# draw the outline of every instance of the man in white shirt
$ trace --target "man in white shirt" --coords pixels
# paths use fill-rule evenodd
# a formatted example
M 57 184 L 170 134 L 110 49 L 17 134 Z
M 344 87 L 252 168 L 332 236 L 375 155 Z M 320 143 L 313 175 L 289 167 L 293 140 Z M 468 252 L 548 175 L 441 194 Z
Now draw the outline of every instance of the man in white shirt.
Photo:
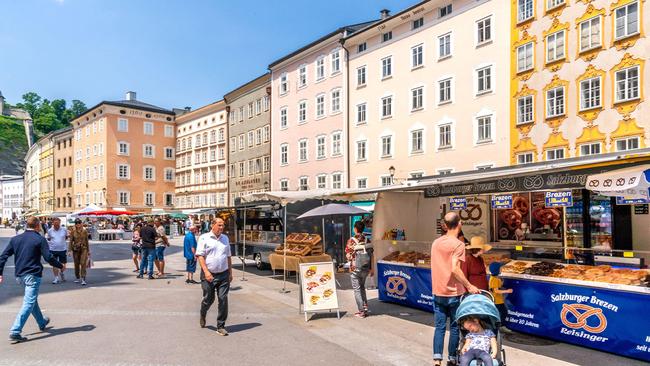
M 60 270 L 55 267 L 52 268 L 54 276 L 52 283 L 55 284 L 65 281 L 64 272 L 66 268 L 67 258 L 67 241 L 68 233 L 66 229 L 61 226 L 61 222 L 59 218 L 54 218 L 52 221 L 52 227 L 47 230 L 46 237 L 48 241 L 49 249 L 53 257 L 57 259 L 63 266 Z
M 229 335 L 225 328 L 225 324 L 228 313 L 228 294 L 232 277 L 232 267 L 230 246 L 228 237 L 223 234 L 224 226 L 224 221 L 220 218 L 216 218 L 212 220 L 210 231 L 200 236 L 196 251 L 196 256 L 201 268 L 201 282 L 203 293 L 200 312 L 200 325 L 203 329 L 206 324 L 206 316 L 209 309 L 214 302 L 216 293 L 218 300 L 217 333 L 223 336 Z

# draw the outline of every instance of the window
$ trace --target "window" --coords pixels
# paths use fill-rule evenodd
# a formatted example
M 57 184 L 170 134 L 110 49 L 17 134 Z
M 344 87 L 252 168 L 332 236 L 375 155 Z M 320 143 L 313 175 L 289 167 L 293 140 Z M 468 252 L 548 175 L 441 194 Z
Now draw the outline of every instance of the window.
M 634 2 L 616 9 L 615 12 L 615 37 L 617 40 L 637 34 L 639 31 L 639 15 L 638 2 Z
M 439 81 L 439 104 L 442 104 L 451 102 L 451 82 L 452 80 L 453 79 L 450 78 Z
M 600 77 L 588 79 L 580 82 L 580 110 L 586 110 L 599 107 L 601 106 L 601 88 Z
M 317 159 L 322 159 L 326 157 L 325 147 L 326 143 L 326 139 L 325 136 L 320 136 L 318 137 L 317 138 Z
M 419 88 L 412 89 L 412 101 L 411 110 L 413 111 L 418 110 L 423 108 L 423 87 L 417 87 Z
M 362 124 L 366 122 L 366 113 L 367 107 L 366 103 L 362 103 L 357 105 L 357 122 L 356 120 L 357 125 Z
M 477 126 L 478 132 L 477 141 L 478 143 L 491 141 L 492 137 L 492 116 L 482 116 L 477 119 Z
M 587 144 L 583 144 L 579 146 L 580 150 L 580 156 L 594 155 L 602 153 L 601 152 L 601 144 L 599 143 L 591 143 Z
M 299 123 L 303 123 L 306 122 L 307 108 L 307 102 L 305 101 L 301 101 L 300 103 L 299 101 L 298 120 Z
M 263 163 L 265 165 L 263 166 L 264 172 L 266 172 L 270 171 L 270 169 L 271 161 L 270 156 L 266 156 L 265 155 Z
M 533 17 L 534 13 L 534 1 L 532 0 L 518 0 L 518 22 L 522 22 L 529 19 Z
M 119 193 L 118 191 L 118 196 L 119 204 L 122 205 L 129 205 L 130 203 L 130 194 L 129 192 L 121 191 Z
M 154 134 L 154 130 L 153 123 L 149 122 L 144 122 L 143 127 L 144 125 L 144 134 L 147 135 L 152 135 Z
M 565 55 L 564 53 L 565 37 L 565 32 L 564 30 L 548 35 L 546 39 L 547 57 L 547 63 L 556 61 L 564 59 Z
M 126 119 L 119 119 L 118 122 L 118 131 L 121 132 L 128 132 L 128 120 Z
M 255 114 L 258 115 L 261 113 L 262 109 L 262 102 L 261 98 L 255 101 Z
M 263 128 L 263 142 L 269 142 L 270 140 L 270 125 L 265 125 Z
M 358 178 L 357 181 L 357 188 L 358 188 L 362 189 L 367 188 L 367 178 Z
M 129 144 L 125 142 L 118 142 L 118 155 L 123 155 L 128 156 L 129 154 Z
M 530 95 L 519 98 L 517 102 L 518 107 L 517 110 L 517 124 L 521 124 L 534 122 L 533 96 Z
M 287 108 L 285 107 L 280 109 L 280 127 L 282 128 L 286 128 L 287 126 Z
M 392 116 L 392 96 L 390 96 L 382 98 L 382 118 L 387 118 Z
M 423 177 L 424 175 L 424 173 L 422 172 L 413 172 L 411 173 L 410 174 L 410 178 L 413 179 L 419 179 Z
M 492 67 L 488 66 L 477 70 L 477 94 L 481 94 L 489 92 L 492 90 L 491 75 L 492 77 Z
M 236 144 L 236 137 L 231 137 L 230 140 L 230 152 L 235 152 L 236 150 L 237 145 Z
M 392 154 L 392 136 L 384 136 L 381 138 L 382 146 L 382 153 L 381 157 L 390 157 Z
M 280 153 L 281 161 L 281 165 L 287 165 L 288 163 L 288 145 L 286 144 L 282 144 L 280 147 Z
M 332 189 L 341 189 L 342 187 L 342 174 L 340 173 L 335 173 L 333 174 L 332 175 Z
M 529 70 L 533 68 L 533 53 L 534 51 L 533 42 L 529 42 L 517 48 L 517 72 L 521 72 Z
M 165 195 L 165 205 L 168 206 L 172 206 L 173 204 L 173 194 L 167 193 Z
M 338 72 L 340 72 L 340 50 L 336 50 L 332 52 L 331 57 L 331 73 L 334 74 Z
M 419 130 L 411 131 L 411 153 L 413 154 L 418 153 L 422 153 L 423 151 L 423 130 Z
M 392 57 L 386 57 L 381 60 L 382 64 L 382 78 L 387 78 L 391 76 L 392 74 Z
M 280 77 L 280 93 L 281 95 L 285 94 L 289 91 L 288 80 L 286 73 L 283 73 Z M 240 121 L 242 117 L 243 119 L 243 108 L 244 107 L 240 108 L 241 115 L 240 116 Z
M 477 41 L 478 45 L 491 41 L 491 17 L 487 17 L 482 19 L 477 22 Z
M 326 182 L 327 178 L 326 175 L 322 174 L 324 175 L 318 175 L 317 178 L 317 188 L 319 189 L 323 189 L 327 188 Z
M 441 18 L 451 14 L 452 12 L 452 4 L 448 4 L 448 5 L 440 7 L 439 10 L 439 17 Z
M 424 24 L 424 20 L 422 17 L 417 19 L 412 22 L 412 29 L 414 30 L 419 28 L 423 26 Z
M 281 180 L 280 181 L 280 187 L 281 191 L 288 191 L 288 180 L 284 179 L 283 179 Z
M 195 141 L 195 147 L 200 147 L 201 145 L 201 136 L 200 134 L 196 136 Z
M 172 126 L 165 126 L 164 131 L 164 136 L 167 137 L 174 137 L 174 127 Z
M 451 33 L 448 33 L 438 37 L 439 45 L 439 59 L 443 59 L 447 57 L 451 56 Z
M 130 168 L 128 164 L 118 164 L 118 172 L 117 179 L 120 180 L 126 180 L 130 179 Z
M 601 46 L 601 18 L 602 17 L 598 16 L 580 23 L 580 51 L 584 51 L 596 48 Z
M 367 142 L 364 140 L 360 141 L 357 141 L 356 144 L 357 144 L 356 159 L 358 161 L 365 161 L 367 158 Z
M 144 144 L 143 147 L 143 156 L 149 158 L 153 158 L 154 156 L 154 146 L 149 144 Z
M 218 141 L 220 142 L 224 142 L 225 140 L 225 130 L 222 128 L 221 127 L 218 131 Z
M 317 118 L 324 117 L 325 111 L 325 97 L 324 95 L 320 95 L 316 97 L 316 116 Z
M 300 177 L 299 180 L 299 190 L 304 191 L 304 190 L 308 190 L 308 178 L 306 177 Z
M 262 129 L 260 128 L 255 131 L 255 141 L 256 145 L 260 145 L 262 142 Z
M 239 150 L 244 150 L 245 148 L 245 138 L 244 134 L 240 134 L 239 137 Z
M 211 131 L 210 132 L 210 143 L 212 144 L 216 142 L 216 132 L 217 131 L 213 130 Z
M 263 107 L 264 111 L 268 111 L 270 107 L 270 99 L 269 95 L 266 95 L 262 98 L 263 102 Z
M 451 148 L 452 146 L 452 140 L 451 131 L 452 127 L 451 124 L 445 124 L 440 126 L 439 127 L 439 147 L 440 149 L 447 148 Z
M 324 78 L 325 74 L 325 61 L 323 56 L 322 56 L 316 60 L 316 80 L 320 80 Z
M 239 162 L 239 177 L 243 177 L 245 174 L 245 163 L 243 162 Z
M 248 117 L 249 119 L 253 118 L 254 114 L 254 103 L 252 102 L 251 101 L 248 105 Z
M 248 131 L 247 135 L 248 139 L 248 147 L 252 147 L 253 146 L 255 141 L 254 140 L 254 131 Z
M 239 122 L 242 122 L 244 118 L 244 108 L 242 105 L 239 109 L 238 118 Z
M 155 180 L 155 168 L 151 166 L 145 166 L 144 168 L 143 179 L 146 181 L 151 181 Z
M 364 86 L 366 83 L 366 66 L 362 66 L 362 67 L 357 68 L 357 86 Z
M 211 163 L 212 161 L 216 161 L 216 150 L 213 148 L 211 148 L 210 151 L 210 159 Z
M 148 206 L 153 206 L 155 202 L 155 197 L 154 199 L 155 193 L 153 192 L 145 192 L 144 197 L 145 195 L 145 200 L 144 204 Z
M 248 175 L 253 175 L 255 172 L 254 160 L 249 160 L 248 163 Z
M 361 53 L 367 50 L 367 46 L 366 42 L 365 42 L 358 45 L 357 46 L 357 53 Z
M 453 169 L 438 169 L 437 172 L 438 175 L 448 175 L 452 173 L 453 171 Z
M 340 112 L 340 94 L 341 94 L 340 90 L 335 90 L 331 92 L 331 111 L 332 113 L 336 113 Z
M 553 160 L 563 159 L 564 157 L 564 150 L 563 148 L 560 148 L 556 149 L 546 150 L 546 160 L 550 161 Z
M 382 42 L 386 42 L 391 40 L 392 38 L 392 31 L 388 31 L 390 32 L 383 33 L 382 36 Z
M 341 154 L 341 132 L 334 132 L 331 137 L 332 141 L 332 156 L 337 156 Z
M 307 72 L 306 65 L 302 65 L 299 69 L 299 87 L 303 87 L 306 86 L 307 82 Z
M 256 160 L 255 158 L 255 174 L 258 174 L 262 172 L 262 160 L 261 158 L 257 158 Z
M 384 187 L 392 185 L 393 181 L 392 177 L 390 176 L 381 176 L 381 182 L 380 182 L 382 187 Z
M 639 67 L 636 66 L 615 72 L 616 94 L 615 101 L 620 102 L 637 99 L 639 98 Z
M 421 44 L 411 48 L 411 54 L 412 68 L 416 68 L 422 66 L 423 64 L 423 45 Z
M 639 137 L 629 137 L 631 138 L 619 139 L 621 140 L 616 140 L 616 150 L 619 151 L 625 151 L 629 150 L 638 149 L 639 147 Z
M 173 182 L 174 180 L 174 169 L 172 168 L 165 168 L 164 173 L 164 180 L 168 182 Z
M 547 118 L 560 116 L 564 114 L 564 87 L 558 87 L 549 90 L 546 92 L 547 104 Z

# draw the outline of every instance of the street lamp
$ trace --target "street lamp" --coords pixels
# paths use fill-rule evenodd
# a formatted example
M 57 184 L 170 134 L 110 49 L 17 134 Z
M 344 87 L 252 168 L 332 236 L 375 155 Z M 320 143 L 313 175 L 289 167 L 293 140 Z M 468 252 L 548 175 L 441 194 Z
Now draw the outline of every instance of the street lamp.
M 264 181 L 264 191 L 268 191 L 269 189 L 268 190 L 269 186 L 269 182 L 268 181 Z
M 395 170 L 396 170 L 394 166 L 391 165 L 388 170 L 391 180 L 391 184 L 395 183 L 394 182 L 394 180 Z

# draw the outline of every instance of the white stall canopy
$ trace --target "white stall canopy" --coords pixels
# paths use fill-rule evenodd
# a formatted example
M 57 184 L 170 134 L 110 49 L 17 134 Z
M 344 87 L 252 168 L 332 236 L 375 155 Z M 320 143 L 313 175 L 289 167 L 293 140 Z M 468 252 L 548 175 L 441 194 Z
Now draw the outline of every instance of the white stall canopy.
M 316 190 L 294 191 L 270 191 L 259 193 L 254 193 L 241 197 L 241 202 L 246 203 L 262 201 L 268 201 L 277 202 L 284 206 L 284 205 L 310 199 L 315 199 L 341 201 L 349 202 L 354 201 L 371 201 L 375 199 L 376 195 L 376 191 L 366 190 L 341 190 L 317 189 Z
M 621 197 L 628 199 L 650 199 L 650 194 L 649 190 L 650 186 L 650 164 L 646 164 L 622 169 L 614 170 L 603 173 L 588 176 L 586 183 L 587 189 L 603 195 Z

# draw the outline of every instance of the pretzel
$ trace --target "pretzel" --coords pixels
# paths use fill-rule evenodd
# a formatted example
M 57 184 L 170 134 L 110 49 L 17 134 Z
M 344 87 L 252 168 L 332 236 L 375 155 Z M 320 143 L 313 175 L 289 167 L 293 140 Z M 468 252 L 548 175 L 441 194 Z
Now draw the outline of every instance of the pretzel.
M 513 208 L 523 215 L 526 215 L 529 211 L 529 203 L 527 198 L 520 196 L 518 196 L 514 198 L 513 204 Z
M 549 208 L 538 208 L 533 211 L 533 215 L 537 221 L 544 225 L 548 225 L 554 229 L 559 225 L 560 219 L 560 214 L 557 209 Z
M 512 209 L 508 209 L 501 213 L 501 218 L 506 225 L 510 230 L 514 230 L 521 226 L 522 220 L 522 214 L 517 210 Z

